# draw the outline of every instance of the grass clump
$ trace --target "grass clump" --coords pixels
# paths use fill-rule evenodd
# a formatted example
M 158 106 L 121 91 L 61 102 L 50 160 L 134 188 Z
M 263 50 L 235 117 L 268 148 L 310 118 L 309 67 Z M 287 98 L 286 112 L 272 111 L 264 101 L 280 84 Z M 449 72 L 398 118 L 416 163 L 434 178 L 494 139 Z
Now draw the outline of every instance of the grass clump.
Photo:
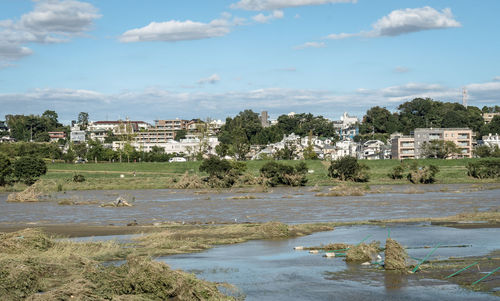
M 199 176 L 195 174 L 190 174 L 186 171 L 182 177 L 175 183 L 174 188 L 181 189 L 194 189 L 205 188 L 206 186 L 205 184 Z
M 346 262 L 371 262 L 380 251 L 380 242 L 374 241 L 369 244 L 363 243 L 351 247 L 347 250 L 346 255 Z
M 384 266 L 386 270 L 401 270 L 401 271 L 406 269 L 406 264 L 407 254 L 405 249 L 396 241 L 388 237 L 386 241 L 385 252 L 385 261 Z

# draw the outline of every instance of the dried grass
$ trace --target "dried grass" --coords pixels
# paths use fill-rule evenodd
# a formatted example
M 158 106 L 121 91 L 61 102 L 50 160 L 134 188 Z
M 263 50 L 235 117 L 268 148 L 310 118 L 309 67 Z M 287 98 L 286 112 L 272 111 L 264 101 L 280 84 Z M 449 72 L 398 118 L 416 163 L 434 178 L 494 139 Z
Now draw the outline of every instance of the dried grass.
M 386 241 L 385 254 L 385 262 L 384 267 L 388 270 L 406 270 L 406 264 L 407 254 L 405 249 L 396 241 L 388 237 Z
M 352 246 L 346 253 L 346 262 L 363 262 L 372 261 L 376 256 L 380 250 L 380 242 L 375 241 L 368 244 L 362 243 L 358 245 Z
M 206 185 L 198 175 L 190 174 L 186 171 L 182 177 L 175 183 L 174 188 L 181 189 L 193 189 L 206 188 Z
M 39 202 L 41 198 L 42 194 L 40 190 L 37 186 L 36 184 L 31 186 L 30 186 L 23 191 L 21 192 L 16 193 L 12 193 L 8 195 L 7 202 Z

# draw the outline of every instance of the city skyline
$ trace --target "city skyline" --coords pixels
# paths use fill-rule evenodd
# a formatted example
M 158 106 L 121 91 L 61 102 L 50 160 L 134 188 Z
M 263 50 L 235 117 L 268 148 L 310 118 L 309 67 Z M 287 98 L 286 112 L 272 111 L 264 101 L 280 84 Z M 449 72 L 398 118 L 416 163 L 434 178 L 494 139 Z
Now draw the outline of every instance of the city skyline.
M 7 0 L 0 4 L 0 90 L 1 119 L 6 114 L 39 114 L 48 109 L 57 111 L 62 122 L 73 120 L 80 111 L 89 112 L 91 120 L 113 120 L 128 117 L 149 122 L 156 119 L 211 117 L 221 119 L 248 108 L 258 112 L 265 110 L 273 117 L 293 111 L 316 113 L 335 120 L 345 111 L 361 118 L 368 108 L 377 105 L 393 110 L 401 103 L 417 97 L 428 97 L 442 101 L 461 102 L 462 87 L 467 87 L 470 106 L 499 105 L 500 85 L 500 41 L 494 38 L 499 22 L 494 13 L 500 9 L 500 3 L 492 0 L 480 2 L 443 0 L 435 1 L 385 1 L 381 3 L 365 0 L 261 0 L 187 1 L 139 1 Z

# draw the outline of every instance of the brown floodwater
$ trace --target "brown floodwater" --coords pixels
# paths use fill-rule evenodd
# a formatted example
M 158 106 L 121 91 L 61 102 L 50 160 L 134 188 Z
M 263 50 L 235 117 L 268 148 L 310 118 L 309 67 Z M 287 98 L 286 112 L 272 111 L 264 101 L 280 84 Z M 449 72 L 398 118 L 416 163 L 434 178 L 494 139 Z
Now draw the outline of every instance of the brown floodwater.
M 211 223 L 254 222 L 279 221 L 290 224 L 299 223 L 367 220 L 420 217 L 436 217 L 452 215 L 466 211 L 480 211 L 500 209 L 500 190 L 496 185 L 483 190 L 476 185 L 394 185 L 392 186 L 372 186 L 371 190 L 379 193 L 368 193 L 363 196 L 334 197 L 316 196 L 317 192 L 328 192 L 329 187 L 320 187 L 320 191 L 307 187 L 293 188 L 285 187 L 273 188 L 266 192 L 260 192 L 252 188 L 215 191 L 166 189 L 162 190 L 96 191 L 73 191 L 54 193 L 48 201 L 33 203 L 6 203 L 7 194 L 0 194 L 0 225 L 28 224 L 72 224 L 123 225 L 135 220 L 140 224 L 148 224 L 167 221 Z M 58 205 L 59 200 L 68 200 L 75 202 L 89 201 L 110 202 L 120 196 L 132 203 L 134 207 L 101 207 L 97 204 L 79 205 Z

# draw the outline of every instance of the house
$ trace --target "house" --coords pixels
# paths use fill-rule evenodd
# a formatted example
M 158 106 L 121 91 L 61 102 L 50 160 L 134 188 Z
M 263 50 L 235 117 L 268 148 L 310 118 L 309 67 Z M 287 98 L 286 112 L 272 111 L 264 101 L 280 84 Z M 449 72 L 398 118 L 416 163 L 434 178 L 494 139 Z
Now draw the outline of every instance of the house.
M 482 116 L 484 120 L 484 121 L 486 124 L 491 122 L 495 116 L 500 116 L 500 112 L 497 112 L 493 113 L 483 113 Z
M 362 150 L 359 155 L 360 160 L 361 159 L 373 160 L 380 159 L 385 159 L 385 152 L 386 148 L 384 143 L 382 141 L 378 140 L 369 140 L 362 144 Z
M 60 140 L 58 139 L 66 139 L 66 133 L 64 132 L 48 132 L 49 138 L 50 138 L 50 142 L 56 142 Z
M 482 138 L 484 145 L 486 145 L 490 147 L 495 147 L 495 146 L 500 148 L 500 138 L 499 134 L 492 135 L 491 133 L 487 136 L 483 136 Z

